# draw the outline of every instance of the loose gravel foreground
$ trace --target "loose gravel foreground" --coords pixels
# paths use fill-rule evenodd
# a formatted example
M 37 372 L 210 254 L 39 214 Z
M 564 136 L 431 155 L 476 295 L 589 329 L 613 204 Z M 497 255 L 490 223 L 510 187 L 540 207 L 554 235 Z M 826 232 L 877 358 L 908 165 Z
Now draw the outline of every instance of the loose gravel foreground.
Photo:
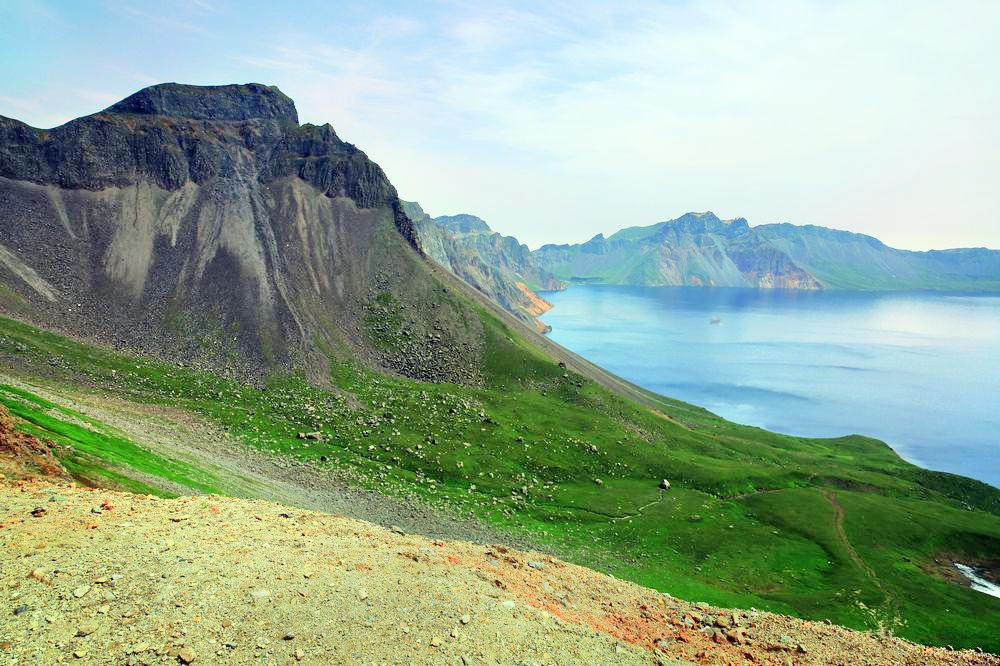
M 975 652 L 954 652 L 761 612 L 724 610 L 680 600 L 539 554 L 493 546 L 433 540 L 355 520 L 261 501 L 204 496 L 171 500 L 84 488 L 59 482 L 21 481 L 0 486 L 0 664 L 39 664 L 619 664 L 977 664 L 1000 666 L 1000 658 Z

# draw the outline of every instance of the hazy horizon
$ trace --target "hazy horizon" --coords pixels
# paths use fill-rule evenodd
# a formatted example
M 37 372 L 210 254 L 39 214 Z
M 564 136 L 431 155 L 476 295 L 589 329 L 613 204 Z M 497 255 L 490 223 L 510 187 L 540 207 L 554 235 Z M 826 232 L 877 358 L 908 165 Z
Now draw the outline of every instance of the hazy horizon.
M 689 211 L 713 211 L 722 218 L 746 217 L 753 226 L 776 222 L 818 225 L 869 234 L 894 247 L 920 250 L 959 247 L 1000 247 L 1000 128 L 993 117 L 1000 106 L 1000 59 L 993 45 L 993 28 L 1000 23 L 1000 4 L 974 1 L 885 3 L 785 1 L 752 5 L 732 2 L 639 2 L 611 9 L 600 3 L 508 3 L 483 7 L 470 3 L 296 3 L 294 11 L 266 4 L 207 0 L 176 1 L 157 12 L 137 3 L 57 3 L 40 0 L 7 2 L 0 9 L 0 114 L 47 128 L 105 108 L 144 86 L 167 81 L 201 84 L 257 82 L 276 85 L 296 101 L 302 122 L 331 123 L 343 139 L 357 145 L 382 166 L 404 199 L 417 201 L 432 215 L 471 213 L 535 248 L 545 243 L 576 243 L 626 227 L 654 224 Z

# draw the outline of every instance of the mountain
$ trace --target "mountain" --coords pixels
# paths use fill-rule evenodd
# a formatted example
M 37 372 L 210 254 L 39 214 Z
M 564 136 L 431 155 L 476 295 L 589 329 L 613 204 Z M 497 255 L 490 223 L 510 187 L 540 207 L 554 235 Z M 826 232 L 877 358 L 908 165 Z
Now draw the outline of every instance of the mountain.
M 916 252 L 892 248 L 871 236 L 809 225 L 771 224 L 754 227 L 755 232 L 816 278 L 825 287 L 839 289 L 878 290 L 914 289 L 1000 291 L 1000 251 L 978 248 L 951 249 Z
M 432 259 L 483 293 L 520 319 L 544 332 L 547 328 L 535 318 L 550 309 L 551 305 L 534 292 L 540 290 L 561 290 L 565 284 L 540 267 L 529 249 L 515 238 L 494 232 L 483 219 L 467 214 L 431 217 L 416 202 L 403 202 L 404 210 L 413 222 L 419 246 Z
M 869 236 L 819 227 L 779 224 L 750 227 L 745 219 L 722 220 L 710 212 L 685 214 L 679 218 L 649 226 L 626 228 L 606 238 L 601 234 L 580 245 L 545 245 L 533 253 L 541 265 L 562 279 L 587 282 L 659 286 L 687 285 L 773 288 L 890 290 L 895 289 L 1000 290 L 1000 252 L 983 249 L 967 249 L 921 252 L 894 249 Z
M 681 598 L 727 608 L 753 608 L 897 635 L 926 643 L 1000 651 L 996 627 L 1000 601 L 971 588 L 954 561 L 996 578 L 1000 559 L 1000 488 L 909 464 L 882 442 L 858 435 L 821 439 L 787 436 L 729 422 L 705 410 L 643 390 L 559 347 L 431 259 L 384 172 L 327 126 L 299 125 L 292 102 L 276 89 L 259 85 L 200 87 L 167 84 L 146 89 L 102 112 L 45 131 L 5 118 L 0 123 L 0 398 L 18 432 L 0 450 L 29 458 L 2 471 L 57 468 L 85 486 L 165 497 L 212 495 L 282 502 L 284 511 L 249 502 L 231 509 L 282 523 L 282 544 L 331 575 L 356 563 L 349 584 L 365 582 L 375 613 L 421 586 L 407 566 L 441 560 L 439 546 L 401 540 L 380 568 L 319 550 L 327 527 L 289 507 L 340 514 L 427 537 L 497 544 L 471 562 L 495 598 L 476 585 L 475 600 L 494 610 L 530 581 L 548 615 L 592 621 L 586 590 L 542 585 L 559 564 L 523 567 L 510 548 L 520 544 Z M 254 558 L 254 539 L 234 543 L 211 588 L 190 588 L 185 560 L 238 533 L 197 531 L 220 507 L 210 498 L 161 505 L 177 530 L 152 555 L 175 566 L 140 581 L 130 574 L 136 563 L 103 558 L 102 546 L 143 559 L 149 541 L 134 552 L 123 538 L 146 523 L 115 495 L 64 505 L 58 488 L 17 486 L 18 501 L 0 500 L 0 538 L 22 560 L 36 541 L 6 536 L 51 518 L 67 531 L 65 561 L 31 579 L 4 566 L 3 628 L 16 621 L 16 653 L 37 664 L 64 646 L 99 661 L 107 654 L 86 648 L 142 618 L 208 611 L 216 593 L 273 610 L 283 622 L 334 589 L 314 582 L 293 558 L 266 586 L 275 596 L 253 596 L 251 559 L 236 578 L 227 562 Z M 702 622 L 616 602 L 609 614 L 618 638 L 633 636 L 633 622 L 647 622 L 667 642 Z M 116 602 L 85 620 L 100 625 L 86 636 L 60 619 L 90 608 L 91 594 L 125 592 L 149 605 L 137 610 Z M 358 619 L 377 643 L 434 649 L 433 635 L 410 634 L 366 614 Z M 271 649 L 287 634 L 252 620 L 255 612 L 231 620 Z M 175 660 L 184 637 L 157 634 L 135 638 Z M 449 237 L 491 239 L 474 218 L 451 219 Z M 740 224 L 718 227 L 727 249 L 739 246 Z M 695 219 L 688 229 L 660 229 L 652 233 L 704 238 Z M 46 620 L 52 591 L 60 598 L 56 620 Z M 369 534 L 361 528 L 350 537 L 363 550 Z M 201 640 L 203 623 L 190 622 L 191 640 Z M 228 651 L 226 637 L 213 635 L 215 650 Z M 426 620 L 417 601 L 403 606 Z M 506 567 L 533 578 L 508 578 Z M 739 639 L 712 633 L 730 647 Z
M 331 126 L 299 125 L 294 103 L 276 88 L 254 84 L 204 87 L 168 84 L 149 87 L 101 112 L 46 131 L 0 116 L 0 279 L 7 288 L 0 292 L 0 308 L 32 322 L 78 337 L 248 375 L 276 368 L 303 368 L 314 377 L 325 377 L 329 348 L 348 358 L 359 354 L 383 368 L 413 377 L 471 381 L 477 362 L 476 330 L 421 258 L 412 226 L 384 172 L 353 145 L 341 141 Z

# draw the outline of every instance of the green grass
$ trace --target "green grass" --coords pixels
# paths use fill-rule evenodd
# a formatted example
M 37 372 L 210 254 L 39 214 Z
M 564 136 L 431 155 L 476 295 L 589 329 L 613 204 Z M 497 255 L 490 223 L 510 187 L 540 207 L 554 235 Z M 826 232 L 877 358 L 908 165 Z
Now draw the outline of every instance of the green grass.
M 482 387 L 424 383 L 387 376 L 342 359 L 331 361 L 330 389 L 317 388 L 298 375 L 272 376 L 259 387 L 239 384 L 208 373 L 89 347 L 8 319 L 0 319 L 0 359 L 19 373 L 53 385 L 94 387 L 128 401 L 167 405 L 202 415 L 247 445 L 350 471 L 359 484 L 390 494 L 415 495 L 433 504 L 472 514 L 500 529 L 524 535 L 574 561 L 687 598 L 740 607 L 756 607 L 868 629 L 885 628 L 916 641 L 1000 651 L 1000 601 L 925 573 L 924 568 L 943 552 L 974 561 L 1000 560 L 1000 490 L 968 479 L 926 471 L 905 462 L 882 442 L 857 436 L 826 440 L 791 437 L 730 423 L 702 409 L 650 393 L 642 406 L 560 367 L 487 312 L 479 311 L 483 330 Z M 52 415 L 59 407 L 5 386 L 0 398 L 32 428 L 65 444 L 110 472 L 126 467 L 197 490 L 217 490 L 224 484 L 181 462 L 164 459 L 95 424 L 98 433 Z M 298 431 L 323 431 L 326 441 L 303 444 Z M 844 508 L 843 535 L 837 529 L 832 493 Z M 656 488 L 660 478 L 670 479 L 674 488 L 663 494 Z M 376 301 L 391 309 L 389 296 Z

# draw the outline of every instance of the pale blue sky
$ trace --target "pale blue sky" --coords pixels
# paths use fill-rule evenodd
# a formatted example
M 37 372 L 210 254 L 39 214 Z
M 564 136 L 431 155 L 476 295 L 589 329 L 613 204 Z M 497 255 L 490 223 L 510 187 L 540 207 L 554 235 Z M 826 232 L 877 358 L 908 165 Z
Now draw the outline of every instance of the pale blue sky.
M 101 109 L 143 86 L 165 81 L 211 84 L 253 81 L 277 85 L 296 101 L 302 121 L 328 122 L 382 165 L 404 198 L 420 201 L 431 214 L 472 212 L 528 243 L 579 241 L 626 226 L 651 223 L 692 210 L 747 217 L 752 224 L 780 221 L 818 224 L 873 234 L 896 247 L 921 248 L 983 245 L 1000 248 L 1000 59 L 1000 1 L 900 1 L 632 2 L 475 3 L 323 2 L 264 3 L 230 0 L 180 0 L 165 2 L 6 1 L 0 4 L 0 113 L 46 128 Z

